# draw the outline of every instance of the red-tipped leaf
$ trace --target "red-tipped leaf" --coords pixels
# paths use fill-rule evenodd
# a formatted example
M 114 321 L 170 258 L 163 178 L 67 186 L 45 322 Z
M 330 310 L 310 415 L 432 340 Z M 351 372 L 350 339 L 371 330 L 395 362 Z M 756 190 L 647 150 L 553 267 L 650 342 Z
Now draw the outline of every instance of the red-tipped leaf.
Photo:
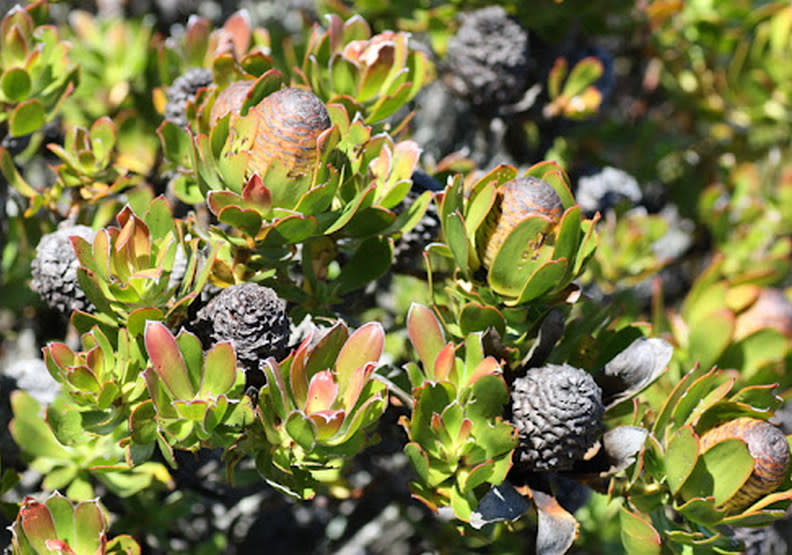
M 434 362 L 446 343 L 442 327 L 431 309 L 418 303 L 413 303 L 409 310 L 407 318 L 407 328 L 409 337 L 413 346 L 416 350 L 424 368 L 424 373 L 428 375 L 432 370 Z
M 342 389 L 346 389 L 347 385 L 351 380 L 355 370 L 369 362 L 378 362 L 382 354 L 384 346 L 384 331 L 382 325 L 377 322 L 370 322 L 357 329 L 349 338 L 344 345 L 336 360 L 337 379 Z
M 330 371 L 325 370 L 314 375 L 309 384 L 305 410 L 307 414 L 318 412 L 325 411 L 331 408 L 338 395 L 338 387 Z
M 434 362 L 433 369 L 433 379 L 438 381 L 447 380 L 451 374 L 455 364 L 455 351 L 453 343 L 449 342 L 438 354 Z
M 173 398 L 184 400 L 193 398 L 195 393 L 190 381 L 186 365 L 175 339 L 165 325 L 157 321 L 149 321 L 146 325 L 144 336 L 145 345 L 154 369 L 160 379 L 165 385 Z

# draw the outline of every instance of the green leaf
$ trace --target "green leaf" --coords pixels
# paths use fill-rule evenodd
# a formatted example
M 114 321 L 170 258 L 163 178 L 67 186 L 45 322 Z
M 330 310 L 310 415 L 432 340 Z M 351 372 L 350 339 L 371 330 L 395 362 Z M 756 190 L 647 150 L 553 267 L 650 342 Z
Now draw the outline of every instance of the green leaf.
M 17 169 L 12 156 L 6 149 L 0 147 L 0 172 L 6 180 L 15 190 L 26 198 L 31 199 L 40 196 L 39 192 L 34 189 L 26 182 Z
M 283 86 L 283 75 L 278 69 L 272 68 L 263 73 L 252 85 L 246 96 L 240 108 L 240 113 L 242 116 L 246 115 L 251 107 L 260 103 L 264 98 L 277 91 Z
M 295 214 L 277 220 L 270 226 L 266 227 L 263 235 L 258 242 L 258 245 L 263 248 L 273 248 L 293 244 L 301 243 L 313 235 L 317 227 L 317 222 L 315 218 L 311 217 L 305 217 Z
M 420 445 L 414 442 L 409 442 L 404 448 L 405 454 L 412 464 L 420 480 L 425 483 L 428 483 L 429 479 L 429 470 L 430 464 L 429 459 L 425 452 L 421 449 Z
M 548 261 L 536 269 L 527 281 L 514 304 L 521 304 L 530 302 L 555 289 L 563 287 L 564 283 L 562 279 L 567 272 L 568 266 L 566 259 Z
M 35 457 L 43 457 L 58 460 L 70 460 L 70 454 L 57 440 L 49 427 L 40 416 L 41 407 L 38 402 L 25 392 L 20 389 L 11 393 L 11 406 L 14 416 L 8 427 L 12 436 L 19 446 L 23 448 L 26 453 Z
M 709 368 L 714 365 L 731 341 L 734 328 L 734 315 L 730 310 L 723 308 L 710 313 L 704 318 L 690 323 L 688 342 L 688 349 L 693 359 L 698 361 L 702 367 Z
M 151 400 L 146 400 L 135 407 L 132 412 L 129 419 L 129 424 L 132 440 L 138 444 L 150 444 L 155 442 L 157 438 L 157 431 L 156 410 Z
M 357 194 L 344 208 L 341 214 L 331 226 L 324 230 L 325 235 L 329 235 L 343 228 L 359 210 L 371 206 L 374 200 L 376 188 L 374 186 L 370 186 Z
M 228 393 L 231 389 L 236 381 L 237 377 L 236 360 L 232 343 L 223 341 L 216 344 L 206 353 L 202 377 L 202 383 L 200 389 L 202 395 L 208 394 L 214 396 Z
M 480 180 L 473 189 L 469 200 L 466 204 L 464 217 L 466 232 L 469 237 L 475 237 L 476 232 L 490 211 L 496 199 L 496 182 Z
M 503 407 L 509 399 L 509 393 L 505 381 L 501 375 L 493 374 L 489 374 L 479 377 L 472 385 L 472 392 L 466 408 L 468 416 L 473 419 L 482 421 L 490 419 L 503 413 Z
M 75 509 L 71 502 L 58 492 L 56 490 L 44 503 L 52 516 L 57 534 L 53 539 L 57 538 L 68 543 L 71 548 L 75 547 L 75 514 Z M 96 533 L 96 539 L 98 539 L 101 528 Z M 94 545 L 94 549 L 89 551 L 93 553 L 97 547 Z
M 671 493 L 675 494 L 680 490 L 692 473 L 697 461 L 699 448 L 697 439 L 691 426 L 684 426 L 677 431 L 671 439 L 666 452 L 665 461 L 666 479 Z
M 304 449 L 309 452 L 313 450 L 316 442 L 317 432 L 315 424 L 305 414 L 300 411 L 292 411 L 286 419 L 285 428 L 291 437 Z
M 694 498 L 683 505 L 677 508 L 678 512 L 688 520 L 706 526 L 713 526 L 720 523 L 725 515 L 726 510 L 720 510 L 715 508 L 715 504 L 712 498 Z
M 753 471 L 755 462 L 748 449 L 746 443 L 738 439 L 730 439 L 716 444 L 701 455 L 701 459 L 714 480 L 712 494 L 714 496 L 716 505 L 721 505 L 730 499 L 742 486 L 750 476 Z
M 130 335 L 137 337 L 143 335 L 147 321 L 162 321 L 164 318 L 164 314 L 158 308 L 148 307 L 132 310 L 127 319 L 127 325 Z
M 81 413 L 72 405 L 64 402 L 62 396 L 55 400 L 54 404 L 47 407 L 46 414 L 46 420 L 58 442 L 64 445 L 73 446 L 78 444 L 84 441 L 85 431 L 83 428 Z
M 307 381 L 316 373 L 322 370 L 334 368 L 339 354 L 349 335 L 347 326 L 339 319 L 322 337 L 310 353 L 305 364 L 305 374 Z
M 240 207 L 231 205 L 226 207 L 221 210 L 218 216 L 219 221 L 227 224 L 241 231 L 251 237 L 255 237 L 261 228 L 262 222 L 262 218 L 260 214 L 257 210 L 241 208 Z
M 31 79 L 27 71 L 20 67 L 12 67 L 3 72 L 0 78 L 0 88 L 7 102 L 16 103 L 23 101 L 28 97 L 31 91 Z
M 710 407 L 701 405 L 703 404 L 706 396 L 712 392 L 719 384 L 728 386 L 725 391 L 721 391 L 719 396 L 711 401 L 710 406 L 724 397 L 731 388 L 734 380 L 727 380 L 725 376 L 716 369 L 712 370 L 694 381 L 690 384 L 685 395 L 680 398 L 672 413 L 672 420 L 680 425 L 686 423 L 694 408 L 699 413 Z M 726 383 L 722 383 L 725 379 Z
M 552 224 L 550 220 L 541 216 L 532 216 L 526 218 L 517 224 L 508 235 L 495 256 L 492 266 L 489 270 L 488 281 L 493 290 L 501 294 L 514 297 L 518 296 L 524 287 L 528 277 L 532 274 L 535 269 L 546 261 L 547 255 L 542 256 L 539 246 L 542 236 Z
M 459 485 L 460 490 L 464 493 L 469 492 L 480 485 L 487 482 L 493 474 L 494 466 L 495 466 L 494 461 L 490 460 L 475 466 Z
M 389 269 L 392 262 L 392 247 L 387 238 L 379 237 L 371 237 L 363 241 L 353 255 L 343 267 L 336 282 L 336 291 L 338 295 L 344 295 L 361 287 L 383 275 Z
M 620 507 L 621 538 L 622 544 L 628 554 L 645 555 L 659 555 L 661 552 L 661 547 L 662 543 L 660 534 L 652 525 L 650 520 L 647 516 L 631 512 L 624 507 Z
M 152 201 L 143 219 L 149 229 L 152 239 L 159 240 L 165 238 L 170 232 L 173 236 L 177 236 L 177 232 L 170 206 L 167 200 L 164 196 L 160 195 Z
M 75 543 L 73 547 L 76 553 L 94 553 L 100 548 L 107 525 L 103 514 L 96 501 L 84 501 L 77 504 L 75 508 L 73 517 L 74 527 Z
M 290 406 L 288 395 L 288 389 L 283 377 L 282 369 L 273 357 L 265 360 L 262 366 L 267 379 L 267 385 L 265 386 L 272 409 L 279 419 L 285 419 Z M 264 397 L 263 393 L 260 397 L 260 403 L 264 401 Z
M 469 276 L 471 271 L 469 263 L 469 241 L 466 234 L 465 223 L 463 222 L 461 214 L 457 211 L 449 215 L 446 219 L 444 230 L 448 244 L 454 257 L 457 266 L 462 272 L 465 277 Z
M 92 152 L 98 162 L 103 163 L 109 162 L 109 158 L 116 144 L 116 139 L 117 135 L 115 125 L 109 117 L 103 116 L 96 120 L 91 126 L 89 133 Z
M 574 260 L 580 244 L 581 236 L 581 216 L 580 207 L 577 205 L 566 210 L 559 223 L 556 232 L 556 241 L 553 254 L 553 259 L 558 259 L 565 258 L 568 260 Z
M 359 69 L 358 65 L 352 61 L 342 57 L 340 53 L 336 53 L 331 57 L 330 64 L 330 77 L 332 89 L 334 94 L 349 95 L 353 95 L 357 88 L 357 84 Z M 357 100 L 366 100 L 359 98 Z
M 776 392 L 778 387 L 774 384 L 768 385 L 759 385 L 747 386 L 739 390 L 728 399 L 731 401 L 746 404 L 758 410 L 768 410 L 774 412 L 782 406 L 783 400 Z
M 696 366 L 681 378 L 671 392 L 666 398 L 661 410 L 656 419 L 652 429 L 653 434 L 663 443 L 666 437 L 666 428 L 669 426 L 673 412 L 678 402 L 685 394 L 691 383 L 706 372 L 700 366 Z
M 200 341 L 197 336 L 183 329 L 177 335 L 176 340 L 179 349 L 184 359 L 191 385 L 195 391 L 199 390 L 203 379 L 204 367 L 204 360 L 203 349 Z
M 378 206 L 371 206 L 358 212 L 348 223 L 345 228 L 345 234 L 354 238 L 363 238 L 375 235 L 385 235 L 386 230 L 394 223 L 396 216 L 393 212 Z
M 506 322 L 502 313 L 495 306 L 484 305 L 474 302 L 469 302 L 463 306 L 459 316 L 459 323 L 462 333 L 466 335 L 473 332 L 480 331 L 484 332 L 491 327 L 495 329 L 502 337 L 505 333 Z
M 552 67 L 548 75 L 548 93 L 551 100 L 557 98 L 560 94 L 561 90 L 561 86 L 568 71 L 568 61 L 564 58 L 557 58 Z
M 31 99 L 18 104 L 11 112 L 9 120 L 9 131 L 11 136 L 18 137 L 25 136 L 38 130 L 44 126 L 46 122 L 46 112 L 43 103 L 37 99 Z
M 563 88 L 563 95 L 569 98 L 575 97 L 580 94 L 588 87 L 593 84 L 602 76 L 603 70 L 603 64 L 597 57 L 588 57 L 579 61 L 571 71 Z
M 204 400 L 175 400 L 172 403 L 177 412 L 181 418 L 189 422 L 194 423 L 203 421 L 209 408 L 208 402 Z
M 399 86 L 392 94 L 382 97 L 374 104 L 365 120 L 367 124 L 371 125 L 392 115 L 408 102 L 412 93 L 412 83 L 406 82 Z

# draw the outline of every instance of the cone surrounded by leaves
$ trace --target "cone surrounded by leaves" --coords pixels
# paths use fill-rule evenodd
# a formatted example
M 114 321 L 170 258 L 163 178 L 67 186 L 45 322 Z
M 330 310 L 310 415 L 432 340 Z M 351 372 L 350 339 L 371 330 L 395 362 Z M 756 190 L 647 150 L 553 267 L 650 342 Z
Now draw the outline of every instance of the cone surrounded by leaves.
M 515 462 L 533 470 L 568 470 L 594 445 L 602 431 L 601 419 L 604 409 L 601 398 L 601 391 L 591 375 L 584 371 L 566 364 L 562 365 L 550 364 L 540 368 L 531 369 L 526 376 L 514 381 L 512 393 L 512 403 L 513 423 L 519 432 L 520 441 Z
M 530 216 L 542 216 L 555 224 L 560 220 L 564 210 L 562 202 L 557 192 L 546 181 L 530 176 L 510 180 L 498 188 L 495 207 L 488 214 L 483 226 L 479 231 L 481 258 L 486 268 L 491 266 L 499 249 L 511 231 L 520 221 Z M 544 240 L 544 234 L 538 234 L 536 241 L 537 251 Z
M 286 302 L 278 297 L 272 289 L 250 282 L 229 286 L 224 290 L 197 313 L 196 327 L 203 340 L 213 344 L 223 341 L 230 341 L 233 345 L 239 361 L 249 370 L 257 370 L 260 361 L 270 356 L 279 359 L 285 356 L 290 334 L 290 321 L 285 309 Z
M 187 127 L 188 123 L 186 113 L 186 106 L 187 102 L 193 100 L 199 88 L 209 86 L 212 82 L 212 74 L 210 70 L 203 68 L 194 68 L 175 79 L 171 86 L 167 90 L 167 97 L 168 101 L 165 110 L 165 118 L 169 120 L 173 121 L 182 127 Z
M 746 507 L 764 495 L 773 491 L 785 480 L 790 459 L 790 447 L 782 430 L 769 422 L 748 417 L 741 417 L 726 422 L 705 432 L 700 439 L 700 452 L 705 452 L 716 444 L 731 439 L 739 439 L 746 443 L 749 452 L 754 461 L 753 471 L 741 488 L 723 504 L 725 508 L 732 512 Z
M 77 270 L 80 265 L 70 241 L 70 237 L 78 236 L 88 241 L 92 241 L 95 234 L 89 226 L 77 225 L 60 229 L 52 233 L 44 235 L 37 246 L 36 255 L 31 265 L 32 275 L 32 286 L 39 294 L 48 306 L 65 314 L 69 314 L 74 310 L 88 310 L 91 305 L 79 285 L 77 274 Z

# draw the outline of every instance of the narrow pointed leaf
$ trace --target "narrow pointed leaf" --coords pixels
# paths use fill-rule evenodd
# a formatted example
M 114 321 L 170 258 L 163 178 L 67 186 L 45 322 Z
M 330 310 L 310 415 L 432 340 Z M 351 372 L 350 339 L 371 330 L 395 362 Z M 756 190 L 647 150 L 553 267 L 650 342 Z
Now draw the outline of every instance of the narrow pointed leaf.
M 422 363 L 425 375 L 430 375 L 435 361 L 439 353 L 444 347 L 446 343 L 443 330 L 437 318 L 431 309 L 418 303 L 412 303 L 407 316 L 407 328 L 409 337 Z
M 432 367 L 433 368 L 432 373 L 433 379 L 438 381 L 450 379 L 449 378 L 456 363 L 454 343 L 449 342 L 438 354 Z

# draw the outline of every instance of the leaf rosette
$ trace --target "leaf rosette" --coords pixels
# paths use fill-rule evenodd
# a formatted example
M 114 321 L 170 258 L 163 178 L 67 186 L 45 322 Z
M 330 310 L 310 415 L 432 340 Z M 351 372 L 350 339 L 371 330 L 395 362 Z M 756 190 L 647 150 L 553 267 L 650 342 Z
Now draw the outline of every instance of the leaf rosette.
M 130 416 L 131 443 L 140 445 L 156 444 L 174 467 L 173 448 L 195 450 L 204 445 L 228 447 L 236 441 L 253 417 L 252 406 L 249 397 L 243 396 L 244 374 L 237 366 L 233 346 L 228 342 L 217 343 L 205 353 L 197 336 L 182 329 L 175 337 L 161 322 L 147 321 L 145 328 L 145 346 L 150 362 L 143 375 L 150 398 L 137 406 Z
M 406 368 L 413 388 L 414 404 L 412 414 L 399 420 L 411 439 L 404 449 L 419 477 L 411 485 L 413 495 L 434 510 L 446 506 L 451 506 L 456 517 L 468 522 L 473 512 L 492 485 L 500 485 L 512 465 L 512 455 L 517 444 L 517 433 L 513 426 L 501 419 L 503 408 L 510 398 L 499 363 L 492 357 L 484 356 L 481 333 L 469 333 L 462 346 L 447 341 L 439 321 L 429 307 L 413 303 L 407 318 L 408 336 L 422 364 L 408 363 Z M 456 356 L 457 350 L 464 350 L 464 359 Z
M 34 555 L 40 553 L 62 553 L 66 554 L 87 553 L 102 555 L 109 553 L 126 553 L 130 555 L 140 554 L 140 547 L 131 536 L 123 535 L 108 539 L 109 523 L 106 515 L 98 500 L 84 501 L 74 504 L 58 492 L 54 492 L 44 501 L 40 502 L 31 497 L 26 497 L 23 501 L 16 519 L 10 528 L 12 537 L 10 552 L 14 555 Z
M 260 391 L 256 414 L 259 429 L 254 432 L 262 437 L 262 443 L 250 437 L 245 448 L 256 452 L 256 465 L 260 473 L 274 486 L 292 495 L 304 498 L 312 497 L 319 484 L 339 485 L 338 471 L 346 459 L 359 453 L 372 439 L 370 430 L 387 407 L 387 386 L 375 377 L 375 371 L 383 351 L 385 332 L 379 323 L 365 324 L 350 334 L 344 322 L 337 322 L 313 345 L 310 336 L 282 362 L 270 358 L 261 363 L 268 382 Z

